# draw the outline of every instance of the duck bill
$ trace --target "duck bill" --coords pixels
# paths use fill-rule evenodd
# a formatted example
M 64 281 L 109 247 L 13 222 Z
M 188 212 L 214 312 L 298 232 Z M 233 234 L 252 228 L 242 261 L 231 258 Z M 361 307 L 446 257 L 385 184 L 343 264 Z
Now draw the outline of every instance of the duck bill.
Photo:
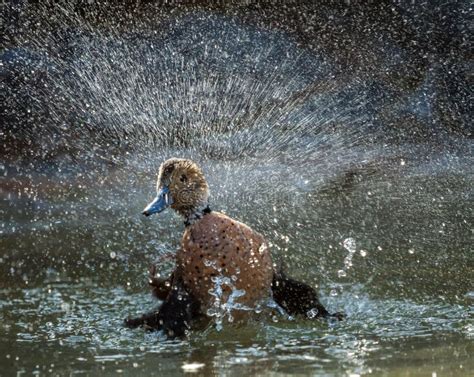
M 165 186 L 160 189 L 155 199 L 150 203 L 146 207 L 142 212 L 145 216 L 149 216 L 153 214 L 161 212 L 171 205 L 173 202 L 172 198 L 169 192 L 169 187 Z

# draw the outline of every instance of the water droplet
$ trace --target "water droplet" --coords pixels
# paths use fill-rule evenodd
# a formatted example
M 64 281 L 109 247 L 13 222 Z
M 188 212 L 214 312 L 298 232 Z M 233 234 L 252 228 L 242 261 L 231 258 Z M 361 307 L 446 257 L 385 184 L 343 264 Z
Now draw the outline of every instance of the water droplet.
M 339 270 L 338 273 L 338 277 L 345 277 L 347 276 L 347 272 L 344 270 Z
M 205 366 L 205 365 L 206 364 L 193 362 L 194 363 L 187 363 L 183 364 L 181 368 L 182 368 L 184 372 L 195 372 Z
M 318 315 L 319 311 L 315 308 L 310 309 L 307 313 L 306 312 L 307 317 L 311 319 L 315 318 Z
M 355 253 L 356 249 L 356 240 L 350 237 L 343 241 L 343 247 L 347 250 L 352 253 Z

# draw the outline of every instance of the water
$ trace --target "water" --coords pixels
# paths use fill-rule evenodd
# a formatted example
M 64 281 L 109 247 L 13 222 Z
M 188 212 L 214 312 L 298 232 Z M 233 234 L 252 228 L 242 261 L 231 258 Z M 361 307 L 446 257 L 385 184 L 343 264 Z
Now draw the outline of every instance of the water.
M 288 31 L 251 22 L 236 10 L 223 13 L 203 7 L 148 9 L 135 25 L 103 23 L 98 15 L 83 16 L 67 3 L 56 7 L 10 5 L 9 43 L 3 57 L 7 80 L 7 112 L 1 165 L 0 290 L 0 374 L 141 374 L 180 375 L 193 372 L 203 375 L 278 375 L 293 374 L 342 375 L 469 375 L 473 368 L 473 322 L 472 191 L 473 183 L 472 144 L 462 102 L 451 94 L 453 81 L 445 78 L 433 54 L 430 63 L 420 68 L 413 62 L 410 47 L 394 44 L 389 34 L 374 31 L 378 45 L 371 38 L 357 50 L 328 48 L 325 36 L 304 43 Z M 224 211 L 265 234 L 277 263 L 283 263 L 289 274 L 316 287 L 329 311 L 344 311 L 348 317 L 342 322 L 306 321 L 273 314 L 242 324 L 229 323 L 226 303 L 207 330 L 192 333 L 186 340 L 167 341 L 162 334 L 123 329 L 122 318 L 150 310 L 158 304 L 148 294 L 147 269 L 154 262 L 163 275 L 171 272 L 183 225 L 177 216 L 168 211 L 151 220 L 139 213 L 153 195 L 158 164 L 170 156 L 191 157 L 201 164 L 211 187 L 211 208 Z M 351 54 L 354 67 L 347 70 L 335 54 Z M 369 72 L 356 65 L 369 56 Z M 405 69 L 415 84 L 396 74 Z M 320 12 L 334 18 L 337 14 L 322 6 Z M 219 280 L 215 292 L 232 281 Z M 34 27 L 22 29 L 28 19 Z M 312 20 L 303 33 L 311 33 Z M 266 14 L 278 18 L 278 10 Z

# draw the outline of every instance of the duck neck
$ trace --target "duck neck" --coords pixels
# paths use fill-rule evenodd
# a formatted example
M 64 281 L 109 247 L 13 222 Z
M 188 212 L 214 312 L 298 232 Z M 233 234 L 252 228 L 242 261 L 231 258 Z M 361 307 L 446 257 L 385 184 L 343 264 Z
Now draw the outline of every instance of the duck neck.
M 189 226 L 200 220 L 203 216 L 211 212 L 211 210 L 208 203 L 206 203 L 199 206 L 183 213 L 184 221 L 185 226 Z

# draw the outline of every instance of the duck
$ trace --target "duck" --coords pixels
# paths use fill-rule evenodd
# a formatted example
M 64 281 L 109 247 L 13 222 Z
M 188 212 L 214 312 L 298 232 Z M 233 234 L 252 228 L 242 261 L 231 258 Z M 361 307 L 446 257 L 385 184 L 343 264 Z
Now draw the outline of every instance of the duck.
M 330 314 L 319 301 L 315 290 L 308 285 L 288 277 L 281 267 L 279 270 L 273 262 L 269 246 L 264 236 L 247 225 L 230 217 L 223 213 L 211 210 L 209 203 L 209 187 L 202 169 L 192 159 L 172 158 L 163 162 L 159 169 L 157 181 L 157 195 L 145 208 L 142 213 L 147 217 L 170 208 L 176 212 L 183 218 L 185 226 L 180 245 L 176 253 L 175 269 L 168 278 L 157 278 L 156 267 L 152 266 L 149 271 L 149 284 L 155 297 L 162 301 L 161 307 L 157 310 L 145 314 L 137 318 L 126 318 L 125 325 L 130 328 L 144 327 L 150 330 L 164 330 L 168 337 L 182 337 L 200 320 L 209 319 L 218 304 L 227 301 L 232 297 L 232 318 L 243 320 L 266 300 L 273 300 L 289 315 L 301 315 L 307 318 L 334 317 L 342 320 L 342 313 Z

